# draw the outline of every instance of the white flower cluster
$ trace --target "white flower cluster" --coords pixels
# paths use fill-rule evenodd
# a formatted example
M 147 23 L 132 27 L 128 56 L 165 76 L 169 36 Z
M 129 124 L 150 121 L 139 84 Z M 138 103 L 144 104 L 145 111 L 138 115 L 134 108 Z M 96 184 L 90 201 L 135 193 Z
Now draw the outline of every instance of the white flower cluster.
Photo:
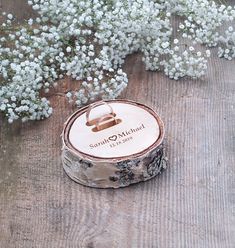
M 221 36 L 220 39 L 220 43 L 221 43 L 218 49 L 218 55 L 219 57 L 223 57 L 229 60 L 233 60 L 231 59 L 235 58 L 235 34 L 234 30 L 232 26 L 230 26 L 225 32 L 225 36 Z
M 179 1 L 184 3 L 182 7 L 184 15 L 187 13 L 184 22 L 179 25 L 179 29 L 183 31 L 183 37 L 186 38 L 192 39 L 196 42 L 207 45 L 210 47 L 218 45 L 219 39 L 219 29 L 222 23 L 227 22 L 233 21 L 235 17 L 235 10 L 231 6 L 227 6 L 223 5 L 219 6 L 213 1 L 201 0 L 191 0 L 187 1 Z
M 219 29 L 224 22 L 232 22 L 235 16 L 234 7 L 219 5 L 212 1 L 206 0 L 104 0 L 28 0 L 29 5 L 40 14 L 35 20 L 29 19 L 25 25 L 21 27 L 13 24 L 14 18 L 12 14 L 3 14 L 6 20 L 1 26 L 1 33 L 5 34 L 0 38 L 0 109 L 5 115 L 10 123 L 20 118 L 22 121 L 37 120 L 49 117 L 53 111 L 45 95 L 52 87 L 56 87 L 58 80 L 66 76 L 73 78 L 79 87 L 75 90 L 66 93 L 66 97 L 72 102 L 81 105 L 99 98 L 116 98 L 128 84 L 127 74 L 121 69 L 127 55 L 137 51 L 141 52 L 147 69 L 152 70 L 163 70 L 168 77 L 176 80 L 182 77 L 187 76 L 195 78 L 204 75 L 209 51 L 204 54 L 196 51 L 192 45 L 182 50 L 182 45 L 178 39 L 174 38 L 171 17 L 179 15 L 185 20 L 179 25 L 180 35 L 196 43 L 202 43 L 212 47 L 220 43 L 219 55 L 229 59 L 234 58 L 235 50 L 235 41 L 233 28 L 229 27 L 224 35 L 219 34 Z

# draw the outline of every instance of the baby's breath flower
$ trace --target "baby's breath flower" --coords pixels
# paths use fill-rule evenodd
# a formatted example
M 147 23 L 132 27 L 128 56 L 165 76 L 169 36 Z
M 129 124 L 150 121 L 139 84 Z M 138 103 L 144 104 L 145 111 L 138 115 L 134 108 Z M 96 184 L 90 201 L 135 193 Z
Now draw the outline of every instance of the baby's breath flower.
M 71 47 L 67 47 L 66 50 L 69 54 L 72 50 Z
M 7 17 L 8 19 L 12 20 L 13 19 L 13 15 L 12 14 L 8 14 Z

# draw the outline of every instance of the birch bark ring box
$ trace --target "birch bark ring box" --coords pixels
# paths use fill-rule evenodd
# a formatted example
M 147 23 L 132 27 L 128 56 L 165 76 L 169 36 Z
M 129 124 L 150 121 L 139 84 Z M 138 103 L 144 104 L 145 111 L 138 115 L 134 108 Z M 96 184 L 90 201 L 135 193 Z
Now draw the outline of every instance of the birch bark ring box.
M 143 104 L 127 100 L 108 100 L 96 102 L 80 109 L 70 116 L 66 122 L 62 134 L 63 147 L 62 150 L 62 161 L 64 170 L 70 178 L 79 183 L 87 186 L 99 188 L 115 188 L 124 187 L 137 182 L 149 180 L 161 172 L 165 166 L 165 162 L 162 143 L 164 135 L 164 125 L 160 117 L 150 108 Z

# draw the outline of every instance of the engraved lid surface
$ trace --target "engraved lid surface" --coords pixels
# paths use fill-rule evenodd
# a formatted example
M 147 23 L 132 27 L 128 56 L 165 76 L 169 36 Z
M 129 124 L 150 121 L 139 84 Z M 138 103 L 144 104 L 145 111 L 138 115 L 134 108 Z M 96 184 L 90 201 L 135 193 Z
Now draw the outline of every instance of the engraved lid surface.
M 107 102 L 112 112 L 104 105 L 98 105 L 94 108 L 92 110 L 87 107 L 77 111 L 68 121 L 64 133 L 66 136 L 65 143 L 72 149 L 89 157 L 93 157 L 103 159 L 123 158 L 145 152 L 153 147 L 156 147 L 161 141 L 163 137 L 163 123 L 157 114 L 151 109 L 145 105 L 123 100 L 112 100 Z M 90 122 L 88 122 L 88 110 Z

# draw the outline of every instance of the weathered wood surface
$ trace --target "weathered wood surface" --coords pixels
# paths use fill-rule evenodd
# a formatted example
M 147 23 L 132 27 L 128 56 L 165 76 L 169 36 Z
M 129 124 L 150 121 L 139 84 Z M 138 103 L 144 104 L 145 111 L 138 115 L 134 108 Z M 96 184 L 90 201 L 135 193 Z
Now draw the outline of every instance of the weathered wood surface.
M 214 56 L 210 59 L 208 72 L 204 80 L 182 80 L 177 82 L 168 79 L 161 73 L 146 72 L 139 56 L 130 56 L 125 67 L 129 74 L 130 82 L 128 88 L 121 96 L 150 105 L 160 113 L 166 125 L 169 167 L 163 174 L 147 182 L 116 190 L 104 190 L 88 188 L 75 183 L 67 177 L 62 168 L 60 156 L 61 141 L 60 136 L 65 119 L 74 111 L 62 97 L 56 96 L 50 99 L 55 109 L 54 114 L 50 119 L 33 123 L 9 125 L 1 118 L 0 136 L 0 248 L 20 247 L 24 248 L 39 247 L 57 248 L 61 247 L 112 248 L 146 247 L 163 248 L 231 248 L 235 247 L 235 69 L 235 63 L 219 59 Z M 15 13 L 21 18 L 29 13 L 24 4 L 25 0 L 2 0 L 2 8 Z

